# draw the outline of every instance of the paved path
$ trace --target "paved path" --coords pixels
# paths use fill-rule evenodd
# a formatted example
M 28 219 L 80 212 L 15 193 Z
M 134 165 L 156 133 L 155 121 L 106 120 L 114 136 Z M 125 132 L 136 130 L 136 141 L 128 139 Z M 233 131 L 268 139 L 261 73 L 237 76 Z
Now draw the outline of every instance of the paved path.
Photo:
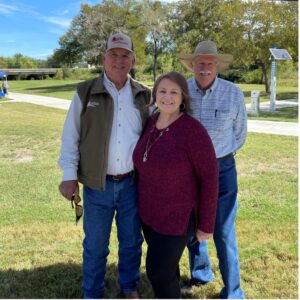
M 299 136 L 299 127 L 298 123 L 288 122 L 276 122 L 268 121 L 252 120 L 248 120 L 248 131 L 253 132 L 271 134 L 286 135 L 295 136 Z M 42 96 L 23 94 L 16 93 L 10 92 L 8 98 L 13 99 L 8 102 L 24 102 L 56 108 L 68 110 L 71 100 L 66 100 L 55 98 Z M 297 100 L 289 100 L 287 101 L 277 101 L 276 106 L 277 107 L 297 106 L 298 104 Z M 260 106 L 262 110 L 269 110 L 269 102 L 261 102 Z M 249 105 L 246 106 L 249 107 Z
M 71 102 L 70 100 L 66 100 L 57 98 L 43 96 L 24 94 L 10 92 L 8 96 L 9 99 L 13 99 L 9 101 L 12 102 L 24 102 L 29 103 L 46 106 L 54 108 L 58 108 L 68 110 Z

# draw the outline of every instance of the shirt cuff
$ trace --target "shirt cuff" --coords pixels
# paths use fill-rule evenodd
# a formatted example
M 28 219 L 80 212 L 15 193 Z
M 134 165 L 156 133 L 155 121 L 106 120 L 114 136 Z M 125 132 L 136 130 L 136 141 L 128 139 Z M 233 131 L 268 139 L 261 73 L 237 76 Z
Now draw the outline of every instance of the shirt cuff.
M 78 179 L 77 174 L 77 170 L 72 168 L 68 168 L 70 169 L 65 169 L 63 170 L 63 174 L 62 181 L 76 180 Z

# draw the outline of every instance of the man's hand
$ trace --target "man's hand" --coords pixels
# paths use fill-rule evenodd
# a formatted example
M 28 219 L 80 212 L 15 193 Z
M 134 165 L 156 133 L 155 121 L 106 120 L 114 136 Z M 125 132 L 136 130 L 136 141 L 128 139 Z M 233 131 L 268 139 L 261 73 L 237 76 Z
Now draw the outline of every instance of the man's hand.
M 201 241 L 210 239 L 213 235 L 212 233 L 207 233 L 202 231 L 198 229 L 197 228 L 196 234 L 197 240 L 200 242 Z
M 79 185 L 77 180 L 70 180 L 68 181 L 62 181 L 59 186 L 59 190 L 62 196 L 69 200 L 72 200 L 73 195 L 75 195 L 75 198 L 79 193 Z

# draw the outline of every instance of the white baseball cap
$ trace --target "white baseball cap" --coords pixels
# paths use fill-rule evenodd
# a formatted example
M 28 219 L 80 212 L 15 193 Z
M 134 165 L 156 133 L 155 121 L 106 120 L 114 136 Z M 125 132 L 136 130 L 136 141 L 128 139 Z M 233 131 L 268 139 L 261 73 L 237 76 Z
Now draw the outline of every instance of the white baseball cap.
M 118 33 L 119 34 L 114 34 L 110 36 L 107 42 L 106 47 L 106 51 L 111 50 L 109 49 L 120 48 L 125 49 L 131 52 L 133 52 L 134 51 L 133 46 L 133 44 L 130 37 L 124 34 Z

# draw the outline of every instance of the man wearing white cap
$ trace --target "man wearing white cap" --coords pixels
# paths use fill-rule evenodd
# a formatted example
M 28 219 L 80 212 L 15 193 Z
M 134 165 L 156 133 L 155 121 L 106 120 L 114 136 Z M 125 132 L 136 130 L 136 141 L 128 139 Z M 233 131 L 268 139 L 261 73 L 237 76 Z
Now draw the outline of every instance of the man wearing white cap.
M 217 77 L 218 73 L 228 67 L 234 58 L 229 54 L 219 54 L 215 43 L 211 41 L 203 41 L 198 44 L 193 55 L 179 55 L 181 62 L 189 71 L 194 72 L 194 77 L 188 80 L 189 91 L 191 98 L 191 105 L 193 116 L 205 126 L 212 140 L 218 161 L 219 173 L 219 195 L 214 235 L 214 242 L 216 247 L 220 270 L 224 285 L 220 294 L 220 298 L 244 298 L 244 293 L 240 286 L 240 271 L 235 229 L 235 222 L 237 210 L 237 175 L 234 156 L 237 150 L 241 148 L 245 142 L 247 129 L 246 111 L 243 93 L 237 86 L 232 83 Z M 209 258 L 206 241 L 200 241 L 189 245 L 191 276 L 191 283 L 186 287 L 182 288 L 182 292 L 191 292 L 193 285 L 200 286 L 213 280 L 213 275 Z
M 68 112 L 63 130 L 61 152 L 59 163 L 63 171 L 63 178 L 59 188 L 62 195 L 68 200 L 75 201 L 76 212 L 80 211 L 78 207 L 79 182 L 83 184 L 84 210 L 83 226 L 85 235 L 83 243 L 83 282 L 82 286 L 84 298 L 98 298 L 103 297 L 105 287 L 104 282 L 112 222 L 115 216 L 119 246 L 118 279 L 121 298 L 138 298 L 137 287 L 140 277 L 139 271 L 141 259 L 141 246 L 143 241 L 137 207 L 137 192 L 133 177 L 133 170 L 132 153 L 138 140 L 148 114 L 147 105 L 150 100 L 150 90 L 132 79 L 128 74 L 135 62 L 135 55 L 130 37 L 124 34 L 113 34 L 108 39 L 103 59 L 104 72 L 97 78 L 79 83 Z

